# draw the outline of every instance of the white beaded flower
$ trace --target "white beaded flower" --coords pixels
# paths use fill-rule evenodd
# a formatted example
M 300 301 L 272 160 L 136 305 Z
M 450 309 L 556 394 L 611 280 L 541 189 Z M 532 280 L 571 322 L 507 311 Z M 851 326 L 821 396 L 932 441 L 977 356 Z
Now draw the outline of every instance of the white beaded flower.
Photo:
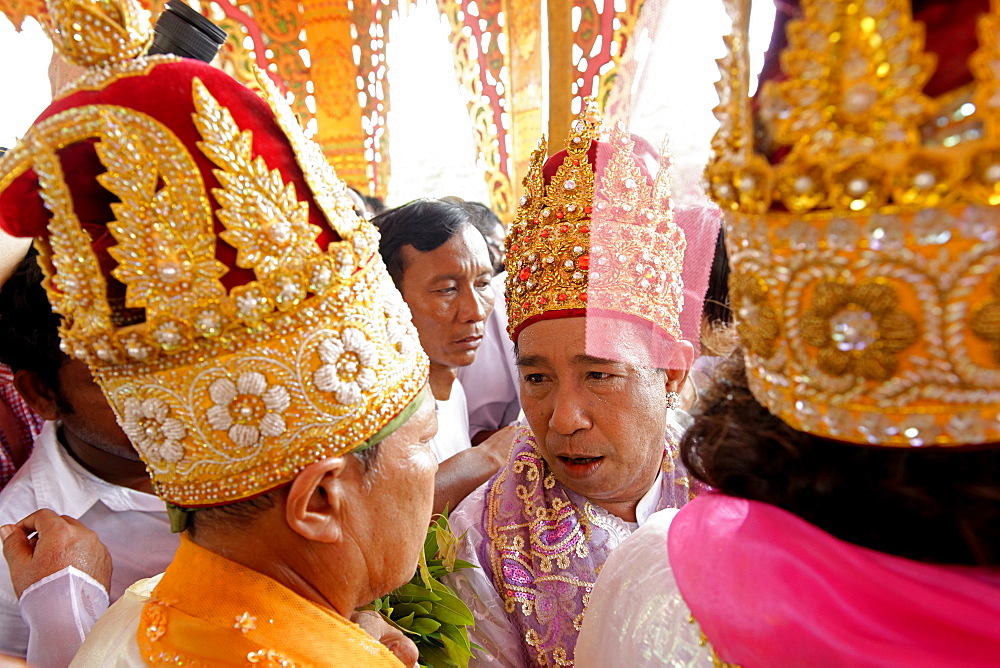
M 371 389 L 375 386 L 377 378 L 373 368 L 379 362 L 375 346 L 370 342 L 362 331 L 354 328 L 345 328 L 341 333 L 339 338 L 327 338 L 318 345 L 318 354 L 324 363 L 313 375 L 314 382 L 320 390 L 333 393 L 340 404 L 352 405 L 361 401 L 363 392 Z
M 160 399 L 148 398 L 142 401 L 131 397 L 125 402 L 123 429 L 138 450 L 154 461 L 173 463 L 180 461 L 185 453 L 180 441 L 187 435 L 184 425 L 180 420 L 170 417 L 169 407 Z
M 387 341 L 402 355 L 407 356 L 411 354 L 416 346 L 417 334 L 412 324 L 410 311 L 405 303 L 398 294 L 385 296 L 386 306 L 385 311 L 386 315 Z
M 227 378 L 218 379 L 209 386 L 209 394 L 215 404 L 207 412 L 208 422 L 214 429 L 227 432 L 230 439 L 238 446 L 246 448 L 257 446 L 264 437 L 278 436 L 286 431 L 286 423 L 281 414 L 290 406 L 289 392 L 280 384 L 269 385 L 263 373 L 249 371 L 241 374 L 235 383 Z

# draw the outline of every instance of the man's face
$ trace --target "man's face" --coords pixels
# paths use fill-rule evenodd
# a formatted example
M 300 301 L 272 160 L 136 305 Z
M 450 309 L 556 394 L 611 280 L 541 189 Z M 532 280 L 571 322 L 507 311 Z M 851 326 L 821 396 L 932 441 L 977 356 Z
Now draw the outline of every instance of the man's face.
M 492 272 L 486 244 L 481 234 L 472 225 L 463 225 L 448 241 L 433 251 L 422 252 L 408 245 L 401 249 L 404 270 L 401 285 L 401 292 L 411 311 L 421 344 L 433 365 L 452 368 L 471 364 L 481 343 L 486 320 L 493 308 L 494 296 L 490 283 Z
M 629 335 L 630 324 L 622 323 L 620 362 L 587 356 L 585 348 L 586 321 L 582 317 L 539 321 L 526 327 L 518 337 L 518 359 L 522 406 L 537 441 L 538 449 L 560 483 L 603 507 L 634 504 L 650 489 L 662 462 L 667 415 L 668 375 L 662 371 L 627 362 L 644 358 L 639 337 Z
M 58 372 L 59 387 L 56 408 L 63 427 L 63 436 L 77 444 L 88 446 L 105 453 L 133 461 L 139 461 L 139 456 L 117 421 L 113 411 L 99 386 L 94 380 L 88 367 L 82 361 L 71 359 L 63 363 Z
M 379 450 L 367 475 L 367 487 L 357 505 L 363 519 L 355 528 L 355 534 L 365 548 L 368 567 L 368 581 L 372 589 L 369 600 L 381 596 L 409 581 L 415 572 L 419 553 L 422 549 L 432 512 L 437 461 L 428 443 L 437 431 L 435 402 L 428 393 L 412 417 L 377 446 Z

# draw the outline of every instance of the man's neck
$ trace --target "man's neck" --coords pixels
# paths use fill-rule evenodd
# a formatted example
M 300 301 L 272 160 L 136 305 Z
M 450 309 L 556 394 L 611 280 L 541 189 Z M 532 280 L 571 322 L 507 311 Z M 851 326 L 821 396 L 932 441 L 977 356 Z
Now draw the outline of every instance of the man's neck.
M 454 367 L 436 364 L 433 361 L 430 366 L 429 381 L 434 398 L 439 401 L 445 401 L 449 399 L 451 394 L 452 388 L 457 377 L 457 369 Z
M 349 597 L 350 587 L 345 586 L 339 589 L 332 598 L 313 585 L 309 572 L 314 560 L 307 544 L 293 545 L 298 540 L 287 535 L 283 537 L 270 530 L 264 522 L 234 531 L 220 529 L 213 525 L 197 527 L 194 532 L 188 532 L 187 537 L 201 547 L 229 560 L 272 579 L 301 597 L 325 608 L 332 609 L 342 616 L 349 618 L 358 602 Z M 336 564 L 325 563 L 323 568 L 336 570 Z
M 128 459 L 105 451 L 85 442 L 60 426 L 56 434 L 60 443 L 76 462 L 93 475 L 111 484 L 150 494 L 154 493 L 151 480 L 144 464 L 141 460 Z

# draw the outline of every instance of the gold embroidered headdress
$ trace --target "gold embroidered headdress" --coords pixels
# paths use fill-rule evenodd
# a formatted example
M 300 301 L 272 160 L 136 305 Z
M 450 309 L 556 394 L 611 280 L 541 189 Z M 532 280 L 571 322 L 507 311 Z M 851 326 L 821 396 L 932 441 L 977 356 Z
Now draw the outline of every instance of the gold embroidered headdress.
M 717 156 L 707 172 L 715 199 L 727 212 L 727 240 L 732 268 L 731 295 L 754 394 L 770 411 L 798 430 L 844 441 L 892 446 L 956 445 L 1000 442 L 1000 209 L 1000 105 L 998 101 L 1000 2 L 979 20 L 979 46 L 969 65 L 973 82 L 936 99 L 923 92 L 936 60 L 924 50 L 925 26 L 913 20 L 910 0 L 802 0 L 800 17 L 787 25 L 788 46 L 781 56 L 782 75 L 762 85 L 756 114 L 749 98 L 749 64 L 745 31 L 739 29 L 728 39 L 729 53 L 721 62 L 719 130 L 714 141 Z M 734 25 L 745 27 L 749 2 L 729 2 Z
M 684 304 L 682 273 L 685 248 L 684 232 L 675 224 L 669 196 L 669 172 L 665 155 L 655 180 L 650 179 L 634 155 L 634 143 L 622 126 L 613 128 L 606 142 L 600 142 L 601 120 L 595 103 L 588 100 L 573 126 L 565 149 L 547 159 L 544 138 L 532 157 L 524 182 L 525 192 L 506 240 L 508 330 L 514 341 L 522 329 L 540 319 L 602 314 L 650 324 L 656 333 L 674 342 L 681 340 L 680 314 Z
M 199 62 L 170 56 L 137 57 L 149 36 L 132 1 L 61 0 L 50 9 L 56 46 L 67 58 L 92 68 L 54 101 L 0 165 L 0 223 L 13 234 L 38 237 L 49 300 L 62 317 L 63 349 L 89 365 L 165 500 L 184 508 L 225 504 L 258 495 L 291 480 L 305 465 L 379 440 L 413 410 L 428 370 L 406 307 L 378 255 L 377 231 L 353 212 L 345 187 L 301 129 L 267 75 L 257 73 L 266 101 L 219 70 Z

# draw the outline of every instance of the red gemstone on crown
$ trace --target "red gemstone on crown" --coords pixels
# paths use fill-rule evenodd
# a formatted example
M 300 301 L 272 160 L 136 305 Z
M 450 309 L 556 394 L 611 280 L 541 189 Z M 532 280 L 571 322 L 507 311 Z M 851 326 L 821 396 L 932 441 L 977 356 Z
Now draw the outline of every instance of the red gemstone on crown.
M 529 278 L 532 273 L 530 267 L 523 267 L 519 273 L 519 277 L 521 281 L 525 281 Z
M 578 228 L 580 232 L 585 234 L 589 233 L 589 226 L 585 225 L 583 225 Z
M 589 255 L 584 255 L 577 259 L 577 263 L 579 268 L 585 270 L 589 270 Z
M 587 294 L 586 292 L 582 292 L 579 297 L 582 301 L 587 302 Z
M 567 300 L 567 295 L 564 293 L 559 293 L 561 294 L 557 295 L 557 300 L 561 302 L 563 302 Z
M 562 233 L 567 233 L 570 229 L 568 225 L 562 225 L 558 230 Z
M 588 205 L 584 207 L 584 211 L 587 215 L 588 214 L 592 213 L 592 207 Z

